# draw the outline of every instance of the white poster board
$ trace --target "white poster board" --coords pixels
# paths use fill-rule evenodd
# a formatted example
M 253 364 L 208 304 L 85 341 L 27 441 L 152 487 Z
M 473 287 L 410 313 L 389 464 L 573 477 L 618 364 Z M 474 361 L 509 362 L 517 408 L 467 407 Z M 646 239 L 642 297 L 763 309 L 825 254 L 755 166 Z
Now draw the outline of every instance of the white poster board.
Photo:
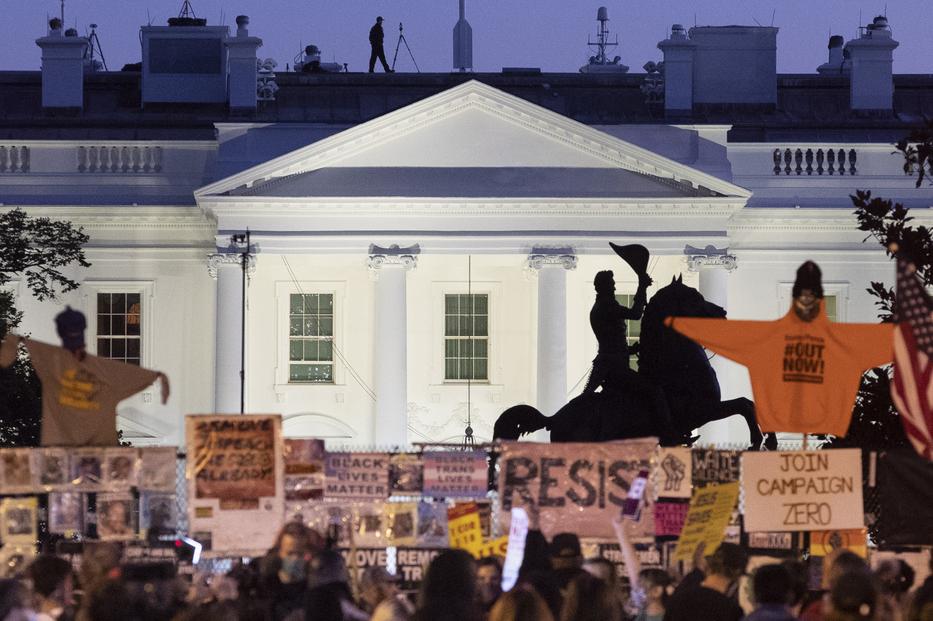
M 742 455 L 742 489 L 744 496 L 744 524 L 746 532 L 775 531 L 805 531 L 864 528 L 862 485 L 861 452 L 857 449 L 831 449 L 818 451 L 794 452 L 747 452 Z
M 205 545 L 205 553 L 246 554 L 264 552 L 272 546 L 284 520 L 284 470 L 280 415 L 188 415 L 186 420 L 188 500 L 191 537 Z
M 658 498 L 678 498 L 687 499 L 691 498 L 692 488 L 692 462 L 691 449 L 687 447 L 660 447 L 657 460 L 657 465 L 654 471 L 655 477 L 655 490 Z

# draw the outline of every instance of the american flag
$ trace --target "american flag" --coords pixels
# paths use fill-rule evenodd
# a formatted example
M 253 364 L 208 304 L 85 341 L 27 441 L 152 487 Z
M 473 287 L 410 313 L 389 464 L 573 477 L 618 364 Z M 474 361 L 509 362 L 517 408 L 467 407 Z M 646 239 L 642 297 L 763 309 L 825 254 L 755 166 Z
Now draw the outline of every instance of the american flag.
M 933 384 L 931 380 L 933 352 L 933 303 L 916 275 L 914 265 L 902 258 L 898 258 L 897 277 L 897 324 L 894 331 L 894 379 L 891 389 L 892 397 L 903 422 L 908 438 L 921 456 L 933 460 Z

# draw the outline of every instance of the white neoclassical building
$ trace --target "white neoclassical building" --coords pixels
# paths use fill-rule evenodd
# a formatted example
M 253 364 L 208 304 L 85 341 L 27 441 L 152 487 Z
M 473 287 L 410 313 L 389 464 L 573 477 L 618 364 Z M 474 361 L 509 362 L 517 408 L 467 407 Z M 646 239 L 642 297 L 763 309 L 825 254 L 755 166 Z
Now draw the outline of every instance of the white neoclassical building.
M 73 272 L 82 287 L 54 303 L 35 301 L 23 282 L 12 282 L 28 333 L 54 342 L 53 317 L 66 302 L 88 314 L 91 351 L 164 371 L 172 380 L 172 399 L 162 407 L 153 388 L 120 404 L 119 425 L 134 443 L 182 443 L 184 414 L 241 411 L 283 414 L 285 433 L 363 446 L 462 440 L 469 422 L 478 441 L 488 440 L 497 414 L 512 404 L 530 403 L 549 415 L 581 390 L 597 345 L 587 322 L 596 271 L 615 269 L 620 296 L 634 294 L 636 277 L 607 244 L 643 243 L 651 252 L 652 292 L 678 275 L 736 318 L 773 319 L 787 311 L 796 266 L 810 258 L 822 267 L 829 313 L 837 321 L 875 321 L 870 281 L 893 281 L 892 263 L 857 229 L 849 197 L 858 187 L 903 202 L 923 220 L 933 192 L 905 177 L 892 145 L 933 108 L 933 79 L 890 75 L 891 33 L 880 26 L 848 44 L 847 61 L 806 77 L 777 75 L 774 69 L 775 28 L 677 28 L 659 45 L 665 57 L 665 83 L 644 75 L 546 74 L 421 75 L 279 74 L 276 100 L 257 102 L 239 80 L 255 80 L 255 37 L 213 29 L 144 27 L 144 61 L 140 72 L 82 73 L 82 39 L 52 32 L 41 40 L 43 71 L 0 74 L 0 205 L 70 221 L 89 232 L 88 269 Z M 206 55 L 217 42 L 226 91 L 159 56 L 158 37 L 202 35 Z M 725 398 L 751 394 L 745 368 L 714 358 Z M 704 429 L 705 441 L 746 442 L 745 426 L 738 418 Z

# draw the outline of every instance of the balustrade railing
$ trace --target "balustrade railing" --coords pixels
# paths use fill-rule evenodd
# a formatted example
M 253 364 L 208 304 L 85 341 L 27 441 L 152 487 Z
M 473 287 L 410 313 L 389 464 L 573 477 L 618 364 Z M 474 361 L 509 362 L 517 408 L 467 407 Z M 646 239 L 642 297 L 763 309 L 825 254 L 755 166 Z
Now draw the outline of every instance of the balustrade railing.
M 156 146 L 82 146 L 77 148 L 77 168 L 79 172 L 98 173 L 149 173 L 160 172 L 162 168 L 162 147 Z
M 14 146 L 0 145 L 0 173 L 23 173 L 29 171 L 29 148 L 25 146 Z
M 853 175 L 857 175 L 857 151 L 853 148 L 847 149 L 841 148 L 805 148 L 783 148 L 775 148 L 773 152 L 773 175 L 804 175 L 811 176 Z

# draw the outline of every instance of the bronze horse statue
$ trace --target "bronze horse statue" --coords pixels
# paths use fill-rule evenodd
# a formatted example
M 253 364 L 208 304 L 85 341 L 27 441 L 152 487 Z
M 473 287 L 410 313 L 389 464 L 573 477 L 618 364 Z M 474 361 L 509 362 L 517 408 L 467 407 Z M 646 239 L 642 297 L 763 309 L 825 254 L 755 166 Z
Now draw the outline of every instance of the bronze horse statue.
M 530 405 L 518 405 L 505 410 L 495 422 L 494 438 L 513 440 L 526 433 L 547 429 L 553 442 L 585 442 L 657 436 L 665 446 L 687 442 L 693 430 L 707 423 L 737 415 L 744 417 L 749 429 L 752 448 L 760 448 L 764 437 L 757 424 L 753 402 L 745 397 L 722 401 L 718 379 L 703 347 L 662 324 L 667 316 L 725 318 L 725 310 L 703 298 L 699 292 L 683 283 L 680 276 L 656 292 L 646 306 L 641 325 L 638 372 L 665 396 L 670 415 L 670 422 L 662 420 L 653 409 L 648 395 L 627 393 L 609 386 L 600 391 L 582 394 L 572 399 L 551 417 L 547 417 Z M 770 433 L 765 444 L 769 448 L 776 448 L 776 437 Z

